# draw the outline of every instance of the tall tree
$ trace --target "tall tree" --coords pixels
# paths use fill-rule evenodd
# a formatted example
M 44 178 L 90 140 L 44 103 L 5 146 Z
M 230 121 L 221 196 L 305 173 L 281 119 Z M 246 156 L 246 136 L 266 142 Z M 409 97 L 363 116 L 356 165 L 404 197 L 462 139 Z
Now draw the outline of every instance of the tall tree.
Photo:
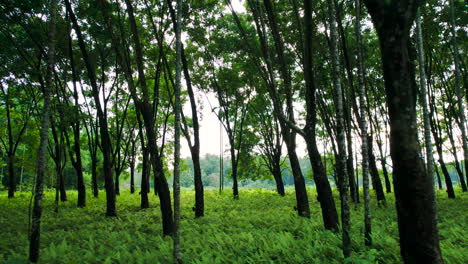
M 120 41 L 114 33 L 112 23 L 111 25 L 110 6 L 106 0 L 101 0 L 99 2 L 107 31 L 110 35 L 113 48 L 119 64 L 123 70 L 130 92 L 132 98 L 136 108 L 141 114 L 146 132 L 147 144 L 150 154 L 150 159 L 154 174 L 155 181 L 159 196 L 163 222 L 163 235 L 169 235 L 173 234 L 173 218 L 170 193 L 166 178 L 157 168 L 162 168 L 161 155 L 159 152 L 156 140 L 156 134 L 154 120 L 154 112 L 150 100 L 144 69 L 143 52 L 132 4 L 129 0 L 125 1 L 134 46 L 138 75 L 138 83 L 141 93 L 141 98 L 137 90 L 133 80 L 128 48 L 124 48 Z
M 15 121 L 19 121 L 19 119 L 14 119 L 12 111 L 14 106 L 12 102 L 14 94 L 13 90 L 16 90 L 15 87 L 9 87 L 8 89 L 4 89 L 3 82 L 0 85 L 0 89 L 5 103 L 7 127 L 7 139 L 6 143 L 1 137 L 0 142 L 2 145 L 7 156 L 8 178 L 8 198 L 14 198 L 14 193 L 16 190 L 15 163 L 16 157 L 16 152 L 22 137 L 26 130 L 28 123 L 30 111 L 30 106 L 18 106 L 17 109 L 23 108 L 25 111 L 19 127 L 19 131 L 15 132 L 14 126 Z
M 97 113 L 100 131 L 101 142 L 101 148 L 103 156 L 104 177 L 106 193 L 106 216 L 116 216 L 117 214 L 115 205 L 116 201 L 112 170 L 111 149 L 111 144 L 109 135 L 108 122 L 101 104 L 99 88 L 96 79 L 96 70 L 91 62 L 81 30 L 71 5 L 70 0 L 65 0 L 66 9 L 69 14 L 75 32 L 77 36 L 78 42 L 82 55 L 83 60 L 85 63 L 87 73 L 91 86 Z
M 292 101 L 291 78 L 287 63 L 285 59 L 284 44 L 278 28 L 276 13 L 270 0 L 264 0 L 264 5 L 266 16 L 259 12 L 262 12 L 258 3 L 254 3 L 250 4 L 253 13 L 256 6 L 259 17 L 257 20 L 257 30 L 261 43 L 263 56 L 268 68 L 269 78 L 267 85 L 270 97 L 273 101 L 274 109 L 280 123 L 282 137 L 285 142 L 294 178 L 294 184 L 296 193 L 297 211 L 300 216 L 310 217 L 310 211 L 304 177 L 300 168 L 299 162 L 296 151 L 296 132 L 291 129 L 288 125 L 288 120 L 293 122 L 294 118 L 294 113 Z M 280 69 L 280 75 L 283 81 L 283 90 L 285 96 L 287 117 L 285 116 L 282 108 L 277 85 L 274 78 L 272 61 L 275 56 L 268 51 L 268 45 L 266 32 L 265 21 L 267 21 L 273 38 L 274 48 Z
M 426 159 L 426 167 L 429 177 L 433 179 L 434 175 L 434 169 L 433 165 L 434 161 L 432 149 L 432 144 L 430 123 L 429 118 L 429 112 L 427 100 L 426 77 L 425 70 L 424 51 L 422 33 L 420 7 L 417 14 L 416 23 L 417 44 L 418 52 L 419 76 L 420 92 L 421 104 L 423 108 L 424 139 L 425 143 Z
M 468 143 L 466 121 L 466 114 L 464 108 L 464 104 L 462 92 L 462 83 L 460 71 L 460 57 L 457 42 L 455 16 L 454 0 L 450 0 L 450 24 L 451 34 L 453 49 L 455 68 L 455 87 L 457 98 L 458 107 L 459 123 L 459 128 L 462 134 L 462 142 L 464 158 L 465 175 L 468 183 Z M 468 102 L 468 96 L 464 99 Z M 464 87 L 466 93 L 467 87 Z
M 204 192 L 202 178 L 202 172 L 200 164 L 200 126 L 198 116 L 195 94 L 189 69 L 189 65 L 183 42 L 181 45 L 181 58 L 184 77 L 190 102 L 191 112 L 191 117 L 193 132 L 193 140 L 191 138 L 187 119 L 184 115 L 183 111 L 181 112 L 183 124 L 182 131 L 188 143 L 194 168 L 195 201 L 195 217 L 199 217 L 204 216 Z M 175 11 L 170 2 L 170 0 L 167 0 L 172 21 L 175 29 L 178 26 Z
M 39 259 L 40 233 L 42 210 L 43 189 L 46 161 L 46 152 L 50 119 L 50 99 L 53 88 L 54 54 L 55 50 L 56 10 L 57 4 L 56 0 L 50 1 L 48 22 L 49 26 L 48 33 L 47 68 L 46 75 L 46 82 L 43 92 L 44 96 L 43 113 L 41 124 L 40 143 L 38 151 L 37 172 L 34 194 L 34 199 L 32 215 L 32 221 L 29 251 L 29 260 L 34 263 L 37 263 Z
M 336 21 L 336 10 L 334 0 L 328 0 L 328 10 L 330 29 L 331 50 L 332 72 L 333 84 L 336 95 L 336 102 L 335 106 L 337 117 L 337 133 L 338 155 L 337 165 L 338 175 L 338 181 L 341 204 L 342 239 L 343 245 L 343 253 L 345 258 L 349 257 L 351 252 L 351 241 L 349 233 L 350 231 L 350 217 L 348 197 L 349 184 L 348 177 L 348 172 L 346 168 L 346 146 L 344 126 L 343 95 L 340 77 L 341 68 L 338 51 L 338 35 Z
M 177 12 L 176 27 L 174 28 L 176 41 L 176 56 L 175 65 L 176 69 L 175 95 L 174 110 L 175 114 L 174 145 L 174 181 L 173 185 L 174 205 L 174 217 L 173 248 L 174 263 L 182 263 L 180 248 L 180 236 L 179 232 L 180 216 L 180 137 L 181 115 L 181 51 L 182 47 L 181 42 L 182 12 L 182 0 L 177 0 Z
M 364 83 L 364 68 L 362 51 L 361 28 L 361 0 L 355 0 L 356 16 L 356 32 L 357 48 L 358 70 L 358 88 L 359 100 L 360 124 L 361 136 L 362 170 L 364 197 L 364 211 L 365 241 L 365 245 L 372 246 L 372 238 L 370 204 L 369 179 L 368 148 L 367 132 L 366 109 Z
M 393 173 L 400 242 L 401 255 L 405 263 L 443 263 L 439 245 L 439 239 L 436 221 L 436 213 L 434 205 L 434 191 L 431 177 L 427 173 L 422 160 L 419 155 L 420 151 L 417 134 L 416 113 L 416 106 L 417 88 L 415 82 L 414 67 L 410 53 L 410 30 L 415 18 L 420 1 L 412 0 L 399 1 L 395 0 L 386 1 L 380 0 L 363 0 L 370 14 L 380 42 L 382 62 L 390 121 L 390 150 L 393 163 Z

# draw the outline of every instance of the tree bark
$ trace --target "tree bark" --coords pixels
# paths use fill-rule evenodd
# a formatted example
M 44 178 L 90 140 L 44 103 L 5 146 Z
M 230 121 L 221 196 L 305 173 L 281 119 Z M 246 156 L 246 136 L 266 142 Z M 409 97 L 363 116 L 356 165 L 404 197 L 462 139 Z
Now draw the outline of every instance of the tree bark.
M 368 159 L 371 178 L 373 188 L 376 194 L 376 197 L 379 205 L 384 205 L 386 204 L 386 200 L 382 184 L 379 173 L 377 168 L 375 155 L 373 153 L 373 139 L 372 135 L 368 135 L 367 140 L 368 140 L 367 144 L 368 148 L 367 147 L 368 153 Z
M 436 210 L 434 206 L 434 192 L 432 182 L 424 167 L 423 161 L 419 156 L 420 151 L 417 134 L 416 111 L 416 102 L 417 90 L 415 82 L 414 67 L 410 57 L 410 29 L 413 23 L 417 10 L 419 1 L 412 0 L 404 1 L 390 1 L 364 0 L 371 17 L 379 38 L 390 122 L 390 149 L 393 165 L 394 186 L 399 230 L 401 255 L 405 263 L 443 263 L 439 245 L 439 239 L 436 221 Z
M 97 177 L 97 157 L 92 157 L 91 160 L 91 164 L 92 180 L 93 196 L 96 198 L 98 198 L 99 194 L 98 182 Z
M 134 182 L 135 176 L 134 178 L 135 170 L 136 151 L 136 140 L 132 140 L 131 158 L 130 161 L 130 191 L 132 195 L 135 191 L 135 180 Z
M 150 173 L 149 154 L 148 147 L 144 146 L 142 146 L 143 150 L 143 159 L 141 179 L 141 188 L 140 192 L 141 198 L 141 207 L 142 209 L 149 208 L 149 202 L 148 197 L 149 189 L 148 180 Z

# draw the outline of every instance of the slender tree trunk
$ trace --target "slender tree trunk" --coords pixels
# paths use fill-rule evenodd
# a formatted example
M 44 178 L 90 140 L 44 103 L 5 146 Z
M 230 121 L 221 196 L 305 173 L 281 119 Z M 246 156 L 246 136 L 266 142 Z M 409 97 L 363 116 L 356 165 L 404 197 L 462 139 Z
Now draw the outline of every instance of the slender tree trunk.
M 455 198 L 455 194 L 452 181 L 450 177 L 450 175 L 445 163 L 443 156 L 443 143 L 440 135 L 441 129 L 440 125 L 437 120 L 435 120 L 436 116 L 433 114 L 431 119 L 430 121 L 432 133 L 434 140 L 435 145 L 438 155 L 438 159 L 444 178 L 447 190 L 447 194 L 449 198 Z M 436 111 L 434 103 L 435 98 L 432 98 L 432 113 L 435 113 Z
M 58 172 L 59 187 L 60 193 L 60 201 L 63 202 L 67 201 L 67 197 L 64 178 L 63 171 L 63 169 L 59 167 Z
M 346 166 L 346 145 L 344 125 L 343 93 L 339 74 L 341 73 L 341 68 L 338 53 L 338 38 L 336 22 L 336 10 L 334 0 L 328 0 L 328 13 L 330 22 L 331 56 L 332 65 L 333 83 L 336 94 L 336 103 L 335 107 L 337 116 L 337 132 L 338 154 L 337 165 L 339 182 L 338 183 L 340 193 L 341 205 L 342 236 L 343 248 L 343 253 L 345 258 L 349 257 L 351 253 L 351 240 L 349 235 L 350 229 L 350 217 L 348 197 L 349 184 Z
M 443 263 L 439 245 L 439 240 L 434 203 L 434 192 L 431 177 L 427 174 L 422 160 L 419 156 L 420 152 L 417 134 L 416 111 L 416 88 L 414 66 L 410 56 L 410 29 L 416 15 L 419 1 L 414 0 L 402 1 L 388 1 L 364 0 L 371 17 L 379 38 L 390 123 L 390 151 L 393 163 L 393 179 L 399 230 L 401 255 L 405 263 Z
M 16 190 L 16 186 L 14 168 L 14 164 L 15 156 L 9 154 L 7 158 L 8 176 L 9 183 L 8 194 L 8 198 L 14 198 L 14 194 Z
M 135 191 L 135 180 L 134 182 L 135 176 L 134 178 L 135 172 L 135 168 L 136 150 L 136 141 L 134 140 L 132 140 L 132 150 L 130 162 L 130 191 L 132 195 Z
M 238 185 L 237 172 L 238 172 L 237 165 L 237 160 L 238 158 L 235 152 L 234 136 L 233 134 L 231 139 L 231 136 L 229 137 L 231 157 L 231 168 L 232 174 L 231 174 L 233 181 L 233 188 L 232 186 L 233 191 L 233 195 L 234 199 L 239 199 Z
M 77 207 L 86 207 L 86 190 L 84 182 L 83 169 L 81 157 L 80 131 L 80 108 L 78 92 L 76 82 L 77 84 L 77 79 L 75 66 L 72 45 L 72 39 L 69 35 L 68 42 L 68 47 L 70 56 L 70 64 L 72 72 L 73 91 L 74 103 L 76 110 L 76 115 L 77 119 L 72 124 L 73 135 L 74 141 L 73 150 L 75 153 L 75 159 L 71 158 L 73 167 L 74 167 L 77 177 L 77 184 L 78 196 Z
M 120 185 L 119 178 L 120 176 L 118 172 L 116 172 L 115 168 L 112 168 L 113 173 L 115 176 L 115 183 L 114 183 L 115 185 L 114 190 L 115 188 L 115 193 L 116 195 L 120 195 Z
M 91 157 L 91 166 L 92 178 L 92 182 L 93 194 L 95 198 L 98 198 L 99 193 L 97 175 L 97 157 Z
M 338 217 L 331 187 L 326 174 L 326 169 L 324 168 L 320 154 L 318 150 L 316 139 L 316 123 L 317 119 L 316 104 L 316 91 L 315 78 L 313 70 L 313 63 L 312 56 L 313 52 L 312 47 L 312 34 L 313 30 L 312 13 L 312 1 L 306 0 L 304 3 L 305 10 L 304 17 L 305 21 L 304 40 L 304 78 L 306 82 L 306 126 L 304 130 L 306 136 L 305 139 L 310 160 L 313 170 L 313 176 L 317 191 L 317 198 L 321 205 L 322 217 L 324 223 L 324 227 L 329 230 L 338 231 Z
M 346 133 L 347 150 L 348 150 L 346 163 L 346 167 L 348 175 L 348 183 L 350 191 L 350 195 L 353 203 L 357 203 L 357 194 L 356 185 L 354 177 L 354 166 L 353 155 L 352 140 L 351 129 L 350 125 L 351 125 L 349 120 L 347 120 L 348 124 L 348 130 Z M 349 115 L 346 119 L 351 118 Z
M 379 205 L 384 205 L 386 204 L 386 200 L 381 180 L 378 171 L 376 163 L 376 159 L 373 153 L 373 139 L 372 135 L 368 135 L 367 139 L 368 139 L 367 147 L 368 153 L 368 159 L 370 172 L 373 188 L 376 193 L 377 200 Z
M 380 158 L 379 158 L 381 165 L 385 183 L 386 193 L 391 193 L 391 184 L 386 166 L 386 160 L 385 155 L 383 151 L 383 145 L 381 140 L 379 137 L 379 135 L 377 135 L 378 139 L 377 140 L 377 145 L 379 150 Z M 381 133 L 379 129 L 377 133 Z
M 433 166 L 436 173 L 438 186 L 438 189 L 441 190 L 443 189 L 442 183 L 439 171 L 437 166 L 434 160 Z
M 466 122 L 466 116 L 464 108 L 464 104 L 462 92 L 462 82 L 460 74 L 460 57 L 456 37 L 454 6 L 454 1 L 450 0 L 451 26 L 450 24 L 452 39 L 452 43 L 454 52 L 455 72 L 455 90 L 456 90 L 459 115 L 459 127 L 461 131 L 462 135 L 462 143 L 464 156 L 465 174 L 468 183 L 468 144 Z M 466 93 L 467 87 L 464 87 Z M 468 103 L 468 96 L 466 100 Z
M 419 68 L 420 78 L 420 92 L 421 102 L 423 109 L 424 136 L 425 141 L 426 161 L 426 166 L 427 172 L 429 176 L 433 181 L 434 170 L 433 165 L 434 161 L 432 149 L 431 129 L 430 128 L 429 113 L 426 88 L 427 86 L 425 70 L 424 53 L 422 34 L 421 23 L 420 7 L 418 11 L 416 22 L 417 39 L 418 55 Z
M 52 90 L 53 80 L 54 59 L 55 45 L 55 25 L 56 7 L 57 3 L 56 0 L 52 0 L 50 3 L 50 8 L 48 40 L 47 63 L 46 82 L 43 93 L 44 93 L 43 115 L 41 125 L 40 138 L 40 142 L 38 151 L 37 172 L 34 194 L 34 200 L 32 212 L 32 222 L 29 251 L 29 260 L 33 263 L 37 263 L 39 259 L 40 235 L 40 230 L 42 210 L 43 187 L 46 162 L 46 152 L 48 137 L 48 133 L 50 122 L 50 98 Z
M 173 247 L 174 264 L 182 263 L 180 248 L 180 236 L 179 232 L 180 218 L 180 141 L 181 119 L 181 67 L 181 49 L 182 47 L 181 42 L 182 2 L 181 0 L 177 0 L 177 27 L 174 28 L 176 40 L 176 46 L 175 50 L 176 56 L 175 64 L 176 72 L 176 76 L 174 96 L 175 96 L 174 103 L 174 118 L 175 122 L 174 126 L 174 167 L 173 190 L 174 202 Z
M 278 194 L 282 196 L 285 196 L 284 183 L 283 184 L 281 169 L 279 161 L 278 163 L 274 162 L 276 163 L 273 166 L 273 171 L 272 173 L 274 177 Z
M 361 31 L 361 4 L 360 0 L 355 0 L 356 8 L 356 31 L 358 62 L 358 79 L 359 109 L 361 118 L 360 121 L 361 138 L 362 168 L 363 185 L 364 195 L 364 217 L 365 233 L 364 237 L 365 245 L 369 246 L 372 245 L 372 235 L 371 222 L 370 203 L 369 180 L 369 173 L 368 150 L 367 129 L 366 112 L 367 112 L 365 99 L 364 78 L 364 70 L 362 50 Z
M 195 217 L 200 217 L 204 216 L 204 195 L 202 179 L 202 173 L 200 163 L 200 156 L 196 153 L 200 151 L 194 150 L 194 153 L 192 153 L 192 159 L 194 167 L 194 172 L 195 194 Z
M 195 217 L 200 217 L 204 216 L 204 191 L 203 186 L 201 169 L 200 162 L 200 150 L 199 123 L 195 97 L 192 85 L 187 59 L 184 47 L 181 43 L 181 58 L 185 80 L 190 101 L 192 116 L 193 127 L 194 137 L 194 143 L 192 147 L 189 135 L 186 135 L 190 149 L 194 168 L 195 201 Z M 174 8 L 173 8 L 170 0 L 167 0 L 169 9 L 174 26 L 174 29 L 178 27 L 176 15 Z
M 150 173 L 149 154 L 150 154 L 146 146 L 143 149 L 143 164 L 141 179 L 141 189 L 140 193 L 141 197 L 141 207 L 142 209 L 149 208 L 148 191 L 149 189 L 148 180 Z

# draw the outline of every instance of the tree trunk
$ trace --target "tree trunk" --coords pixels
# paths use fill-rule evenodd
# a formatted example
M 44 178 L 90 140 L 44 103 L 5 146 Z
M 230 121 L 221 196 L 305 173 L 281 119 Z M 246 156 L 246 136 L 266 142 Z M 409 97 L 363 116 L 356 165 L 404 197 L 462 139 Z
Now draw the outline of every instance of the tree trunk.
M 410 57 L 410 29 L 413 23 L 420 1 L 411 0 L 405 1 L 388 1 L 364 0 L 371 17 L 379 38 L 390 123 L 390 151 L 393 163 L 393 178 L 399 230 L 401 255 L 405 263 L 443 263 L 439 245 L 439 239 L 436 221 L 436 213 L 434 205 L 434 192 L 431 177 L 427 174 L 422 160 L 419 156 L 420 151 L 417 134 L 416 111 L 416 104 L 417 90 L 415 82 L 414 67 Z
M 176 41 L 175 55 L 176 59 L 175 60 L 176 78 L 174 90 L 174 118 L 175 122 L 174 127 L 174 164 L 173 187 L 174 204 L 173 245 L 173 251 L 174 263 L 182 263 L 180 248 L 180 236 L 179 232 L 180 218 L 180 141 L 181 119 L 181 47 L 181 42 L 182 2 L 181 0 L 177 0 L 177 27 L 174 28 Z
M 132 150 L 130 162 L 130 191 L 132 195 L 135 191 L 135 184 L 134 180 L 135 168 L 136 150 L 135 144 L 136 146 L 136 142 L 134 139 L 132 142 Z
M 464 104 L 462 92 L 462 82 L 460 74 L 460 59 L 459 54 L 456 37 L 454 6 L 454 1 L 450 0 L 451 26 L 450 24 L 452 39 L 452 43 L 454 52 L 455 72 L 455 88 L 457 96 L 458 109 L 459 121 L 459 127 L 461 131 L 462 135 L 462 143 L 464 156 L 465 174 L 468 183 L 468 144 L 466 122 L 466 116 L 464 108 Z M 465 92 L 468 89 L 464 86 Z M 468 103 L 468 94 L 466 100 Z
M 364 85 L 364 70 L 362 50 L 361 31 L 361 4 L 360 0 L 355 0 L 356 8 L 356 31 L 358 62 L 358 90 L 360 107 L 359 108 L 361 118 L 360 121 L 361 138 L 362 170 L 364 197 L 364 219 L 365 233 L 364 237 L 365 245 L 368 246 L 372 245 L 372 233 L 371 224 L 370 203 L 369 180 L 369 162 L 367 153 L 368 153 L 367 127 L 366 114 L 365 92 Z
M 236 157 L 234 140 L 233 138 L 229 137 L 230 146 L 231 158 L 231 168 L 232 174 L 231 174 L 233 181 L 233 188 L 232 186 L 233 191 L 233 195 L 234 199 L 239 199 L 238 185 L 237 172 L 238 172 L 237 165 L 237 160 L 238 158 Z M 235 135 L 231 136 L 233 137 Z
M 284 184 L 282 178 L 281 168 L 279 162 L 277 164 L 276 161 L 273 167 L 273 171 L 272 173 L 274 177 L 278 194 L 282 196 L 285 196 Z
M 382 142 L 378 135 L 377 134 L 378 138 L 377 143 L 379 151 L 380 157 L 379 159 L 381 164 L 384 178 L 385 183 L 386 193 L 391 193 L 391 184 L 386 166 L 386 159 L 382 148 Z M 379 129 L 378 132 L 379 133 L 380 133 Z
M 192 154 L 192 159 L 194 167 L 194 173 L 195 195 L 195 217 L 200 217 L 204 216 L 204 192 L 202 180 L 202 175 L 200 163 L 200 159 L 199 154 L 195 153 L 200 151 L 195 150 Z
M 443 189 L 442 183 L 439 171 L 436 164 L 435 165 L 435 161 L 434 160 L 433 166 L 436 173 L 438 185 L 438 189 L 441 190 Z
M 115 188 L 115 193 L 116 195 L 120 195 L 120 184 L 119 180 L 120 174 L 117 172 L 116 172 L 115 168 L 112 168 L 113 173 L 115 176 L 115 183 L 114 183 L 115 185 L 114 190 Z
M 8 198 L 14 198 L 14 194 L 16 190 L 16 186 L 14 170 L 14 162 L 15 158 L 14 155 L 8 155 L 7 159 L 8 165 L 8 177 L 9 183 L 8 194 Z
M 143 149 L 143 159 L 141 179 L 141 188 L 140 192 L 141 198 L 141 207 L 142 209 L 149 208 L 148 192 L 149 188 L 148 183 L 148 179 L 150 174 L 149 153 L 147 147 L 142 147 Z
M 63 170 L 62 168 L 59 168 L 57 172 L 58 174 L 59 185 L 60 195 L 60 201 L 65 202 L 63 201 L 67 201 L 67 197 L 65 185 L 64 179 Z
M 204 216 L 204 190 L 203 186 L 201 169 L 200 164 L 200 150 L 199 123 L 195 97 L 191 81 L 191 79 L 184 47 L 181 43 L 181 60 L 188 93 L 190 101 L 191 110 L 194 136 L 194 142 L 193 147 L 191 143 L 190 136 L 186 135 L 190 149 L 194 168 L 195 201 L 195 217 L 200 217 Z M 171 17 L 175 29 L 178 27 L 176 15 L 174 8 L 172 6 L 171 1 L 167 1 Z
M 93 194 L 95 198 L 98 198 L 99 193 L 97 175 L 97 157 L 91 157 L 91 166 L 92 178 L 92 182 Z
M 430 126 L 429 113 L 426 88 L 427 86 L 425 70 L 424 53 L 421 23 L 420 7 L 418 11 L 416 22 L 418 57 L 420 77 L 420 94 L 423 111 L 424 134 L 426 157 L 426 166 L 427 172 L 429 176 L 433 181 L 434 170 L 433 165 L 434 161 L 432 149 L 431 129 Z
M 76 84 L 77 82 L 76 70 L 74 60 L 72 45 L 72 38 L 73 37 L 69 36 L 68 41 L 68 47 L 69 51 L 70 63 L 72 74 L 73 89 L 74 105 L 76 109 L 76 115 L 77 119 L 72 124 L 73 135 L 74 141 L 73 150 L 75 153 L 75 159 L 70 155 L 72 162 L 74 168 L 77 176 L 77 184 L 78 196 L 77 207 L 86 207 L 86 188 L 84 182 L 83 169 L 81 157 L 80 132 L 80 108 L 78 92 Z M 67 143 L 68 141 L 68 135 L 67 137 Z
M 57 3 L 56 0 L 52 0 L 50 3 L 49 29 L 48 36 L 49 44 L 48 42 L 47 62 L 46 83 L 43 91 L 44 95 L 43 114 L 40 133 L 40 142 L 38 151 L 37 172 L 35 187 L 34 198 L 32 213 L 32 221 L 29 251 L 29 260 L 33 263 L 37 263 L 39 258 L 40 238 L 40 230 L 42 210 L 43 187 L 46 163 L 46 152 L 48 137 L 48 133 L 50 121 L 50 98 L 52 90 L 54 62 L 55 42 L 55 23 L 56 7 Z
M 348 192 L 349 188 L 348 172 L 346 168 L 346 143 L 344 127 L 345 125 L 344 121 L 343 96 L 342 87 L 340 78 L 341 68 L 338 51 L 338 38 L 336 22 L 336 10 L 334 0 L 328 0 L 328 10 L 330 29 L 331 51 L 332 70 L 333 80 L 333 85 L 336 95 L 336 100 L 335 109 L 337 116 L 337 138 L 338 150 L 337 169 L 339 182 L 338 182 L 341 204 L 341 211 L 343 254 L 345 258 L 349 257 L 351 253 L 351 240 L 349 235 L 350 227 L 349 196 Z
M 432 134 L 434 138 L 434 141 L 439 158 L 438 160 L 443 174 L 447 190 L 447 194 L 449 198 L 455 198 L 455 194 L 452 181 L 444 160 L 443 155 L 443 143 L 440 134 L 441 128 L 439 123 L 434 119 L 436 118 L 433 114 L 432 117 L 430 121 Z M 432 107 L 433 107 L 432 111 L 434 114 L 435 110 L 436 112 L 434 102 L 435 98 L 432 98 Z
M 383 189 L 382 183 L 378 171 L 376 164 L 376 159 L 373 153 L 373 140 L 372 135 L 368 135 L 367 140 L 368 140 L 367 144 L 368 148 L 368 156 L 369 166 L 373 188 L 376 193 L 377 200 L 379 205 L 385 205 L 386 203 L 385 195 Z

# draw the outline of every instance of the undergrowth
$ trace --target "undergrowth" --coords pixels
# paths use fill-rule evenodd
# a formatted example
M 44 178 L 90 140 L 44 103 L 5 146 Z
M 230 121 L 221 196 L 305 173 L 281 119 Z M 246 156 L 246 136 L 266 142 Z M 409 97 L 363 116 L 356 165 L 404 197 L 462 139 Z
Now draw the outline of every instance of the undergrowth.
M 226 191 L 221 195 L 215 190 L 205 191 L 205 217 L 194 219 L 193 214 L 194 192 L 187 190 L 182 192 L 181 244 L 184 263 L 364 263 L 400 263 L 397 226 L 393 195 L 387 195 L 388 206 L 379 208 L 373 202 L 372 211 L 373 247 L 364 247 L 363 207 L 359 205 L 351 210 L 352 227 L 351 232 L 353 250 L 351 258 L 344 260 L 340 248 L 342 235 L 323 230 L 319 206 L 314 189 L 308 189 L 312 216 L 309 220 L 298 216 L 294 210 L 295 198 L 293 190 L 288 191 L 286 197 L 281 197 L 271 191 L 257 189 L 240 191 L 240 200 L 233 200 L 230 192 Z M 102 191 L 98 200 L 88 195 L 86 208 L 76 208 L 77 192 L 68 191 L 69 202 L 60 202 L 59 213 L 54 213 L 54 192 L 47 192 L 44 201 L 40 263 L 172 263 L 172 241 L 170 237 L 163 237 L 158 198 L 151 193 L 150 198 L 151 208 L 143 210 L 139 208 L 140 197 L 125 190 L 117 199 L 118 218 L 105 217 L 105 195 Z M 27 263 L 28 249 L 28 210 L 30 193 L 17 193 L 17 198 L 9 199 L 3 191 L 0 195 L 0 263 Z M 465 263 L 468 258 L 468 243 L 465 229 L 467 222 L 467 193 L 457 192 L 457 199 L 447 199 L 445 193 L 437 193 L 438 220 L 443 256 L 447 264 Z

